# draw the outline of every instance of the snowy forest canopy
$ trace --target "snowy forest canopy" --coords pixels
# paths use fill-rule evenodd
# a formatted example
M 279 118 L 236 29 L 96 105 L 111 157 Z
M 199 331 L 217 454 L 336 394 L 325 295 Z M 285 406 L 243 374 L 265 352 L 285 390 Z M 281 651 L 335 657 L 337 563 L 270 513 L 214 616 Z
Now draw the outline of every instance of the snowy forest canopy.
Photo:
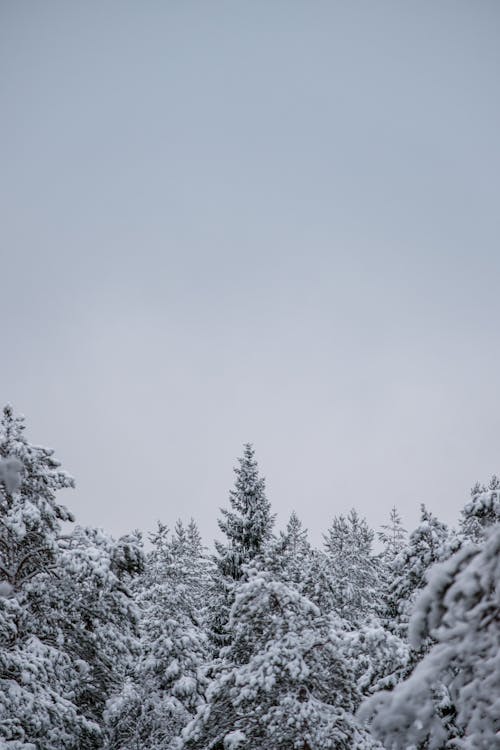
M 73 486 L 73 479 L 61 469 L 51 450 L 28 443 L 23 419 L 6 406 L 0 426 L 0 748 L 11 750 L 109 749 L 122 750 L 494 750 L 500 747 L 500 612 L 497 582 L 500 578 L 500 481 L 494 476 L 487 485 L 476 485 L 463 508 L 457 510 L 457 529 L 450 529 L 423 505 L 419 525 L 408 534 L 395 507 L 377 533 L 383 551 L 373 551 L 375 533 L 355 510 L 333 518 L 320 550 L 312 547 L 300 518 L 293 512 L 285 528 L 278 530 L 251 444 L 246 444 L 235 472 L 235 483 L 218 521 L 224 538 L 211 553 L 204 547 L 195 521 L 177 523 L 172 531 L 159 522 L 146 552 L 140 532 L 115 539 L 100 529 L 66 525 L 74 516 L 57 501 L 57 491 Z

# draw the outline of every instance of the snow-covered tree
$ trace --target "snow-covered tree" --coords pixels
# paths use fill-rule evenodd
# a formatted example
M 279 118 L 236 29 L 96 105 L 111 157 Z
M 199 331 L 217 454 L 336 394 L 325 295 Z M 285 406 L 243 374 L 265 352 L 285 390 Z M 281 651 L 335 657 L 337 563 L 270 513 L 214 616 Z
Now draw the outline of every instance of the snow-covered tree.
M 236 747 L 242 750 L 293 748 L 300 750 L 361 750 L 378 746 L 358 724 L 353 715 L 359 699 L 353 675 L 345 655 L 346 646 L 340 633 L 335 630 L 335 622 L 322 617 L 317 607 L 295 590 L 280 581 L 273 580 L 268 572 L 253 569 L 248 571 L 248 581 L 240 581 L 230 616 L 232 638 L 230 645 L 222 650 L 213 672 L 213 679 L 207 691 L 207 704 L 202 707 L 183 733 L 185 750 L 221 750 Z
M 17 591 L 21 590 L 30 580 L 43 574 L 53 573 L 57 566 L 58 542 L 61 521 L 74 521 L 73 516 L 66 508 L 55 501 L 57 492 L 74 486 L 74 480 L 65 472 L 61 470 L 59 462 L 54 459 L 52 450 L 29 444 L 24 434 L 24 418 L 15 416 L 11 406 L 5 406 L 0 427 L 0 455 L 4 463 L 4 480 L 2 484 L 0 540 L 2 552 L 0 574 Z M 5 468 L 14 465 L 18 469 L 12 473 L 12 477 L 18 477 L 17 481 L 6 482 Z
M 280 532 L 277 538 L 273 540 L 268 546 L 263 557 L 262 562 L 266 569 L 273 572 L 273 576 L 277 579 L 293 585 L 300 591 L 304 584 L 312 553 L 312 549 L 307 537 L 307 533 L 296 513 L 292 512 L 287 523 L 285 530 Z
M 222 517 L 218 525 L 227 538 L 227 543 L 216 542 L 216 548 L 219 554 L 218 565 L 224 575 L 238 581 L 242 574 L 242 565 L 249 563 L 253 558 L 261 552 L 271 537 L 274 520 L 269 502 L 265 494 L 265 479 L 260 476 L 253 446 L 248 442 L 244 447 L 243 456 L 238 459 L 239 466 L 235 470 L 236 477 L 234 489 L 230 491 L 230 509 L 221 508 Z
M 203 668 L 208 658 L 208 647 L 201 621 L 204 573 L 206 559 L 197 527 L 192 521 L 187 528 L 178 522 L 172 539 L 165 525 L 159 524 L 158 530 L 151 538 L 153 548 L 148 558 L 143 579 L 137 587 L 137 598 L 141 613 L 141 651 L 135 667 L 120 693 L 109 701 L 106 716 L 108 731 L 108 749 L 113 750 L 166 750 L 172 745 L 203 699 L 205 683 Z
M 377 612 L 379 605 L 377 593 L 379 586 L 379 561 L 372 551 L 374 533 L 353 508 L 346 518 L 342 515 L 335 517 L 324 538 L 326 551 L 335 593 L 334 608 L 338 615 L 354 623 L 366 619 L 368 614 Z
M 400 681 L 402 672 L 408 664 L 410 655 L 408 645 L 401 639 L 386 629 L 377 618 L 373 617 L 346 634 L 346 640 L 349 645 L 348 654 L 360 693 L 364 696 L 370 695 L 381 689 L 391 689 Z
M 102 726 L 103 713 L 107 699 L 122 687 L 124 680 L 139 652 L 139 619 L 137 607 L 132 597 L 131 588 L 134 578 L 143 570 L 143 554 L 141 544 L 132 536 L 125 536 L 115 540 L 100 529 L 76 527 L 73 533 L 60 540 L 61 554 L 58 578 L 51 581 L 45 592 L 44 599 L 45 612 L 43 619 L 48 638 L 56 626 L 64 636 L 66 648 L 73 656 L 86 662 L 88 670 L 87 679 L 82 682 L 76 695 L 78 705 Z
M 477 484 L 471 489 L 471 499 L 466 505 L 462 511 L 460 524 L 463 537 L 468 541 L 479 542 L 484 538 L 489 528 L 500 522 L 500 479 L 495 475 L 493 475 L 488 486 Z
M 219 527 L 226 537 L 226 542 L 215 541 L 217 555 L 214 557 L 215 568 L 210 596 L 210 610 L 208 614 L 208 620 L 211 637 L 216 649 L 228 642 L 227 628 L 229 613 L 233 600 L 234 583 L 242 577 L 244 567 L 264 552 L 271 538 L 275 518 L 271 511 L 271 506 L 265 494 L 265 479 L 260 476 L 253 446 L 247 443 L 235 469 L 236 478 L 234 488 L 229 494 L 230 509 L 221 509 L 222 517 L 219 521 Z
M 0 603 L 0 745 L 17 749 L 52 748 L 56 750 L 97 747 L 99 743 L 99 726 L 77 705 L 81 683 L 88 678 L 89 666 L 84 660 L 78 659 L 66 642 L 63 630 L 59 627 L 57 613 L 50 622 L 45 619 L 54 581 L 60 577 L 60 522 L 73 520 L 71 514 L 56 501 L 56 492 L 73 486 L 73 480 L 61 469 L 51 450 L 29 444 L 25 436 L 23 419 L 15 416 L 12 407 L 6 406 L 0 426 L 0 459 L 10 464 L 10 474 L 6 482 L 5 465 L 0 484 Z M 12 476 L 14 469 L 18 472 L 17 478 Z
M 57 750 L 77 750 L 81 748 L 99 748 L 101 743 L 101 734 L 99 726 L 80 711 L 74 699 L 87 675 L 87 665 L 71 658 L 62 645 L 45 642 L 33 633 L 30 614 L 19 599 L 19 592 L 8 598 L 4 591 L 0 596 L 0 747 L 10 750 L 36 750 L 43 748 L 53 748 Z
M 281 533 L 284 552 L 291 557 L 300 558 L 307 555 L 310 549 L 310 545 L 308 541 L 308 533 L 295 511 L 291 512 L 285 531 Z
M 405 545 L 407 534 L 406 530 L 403 525 L 401 517 L 395 506 L 390 510 L 389 522 L 381 526 L 381 530 L 377 535 L 379 540 L 384 546 L 383 556 L 385 560 L 392 560 L 401 552 Z
M 500 747 L 500 592 L 498 586 L 500 579 L 500 526 L 495 526 L 481 546 L 467 545 L 445 562 L 434 566 L 429 575 L 429 582 L 417 601 L 410 625 L 410 642 L 416 650 L 431 638 L 433 645 L 408 678 L 391 692 L 383 691 L 371 697 L 361 709 L 361 717 L 370 722 L 372 733 L 382 741 L 388 750 L 406 750 L 411 747 L 438 750 L 455 748 L 462 750 L 493 750 Z
M 321 550 L 313 549 L 305 560 L 298 589 L 302 594 L 316 605 L 325 616 L 333 612 L 338 614 L 339 610 L 339 595 L 336 578 L 332 574 L 332 568 L 330 560 L 327 554 Z
M 406 637 L 407 626 L 417 593 L 426 585 L 426 574 L 432 565 L 441 561 L 449 555 L 449 547 L 450 533 L 448 527 L 434 516 L 426 507 L 422 504 L 420 521 L 417 527 L 410 535 L 407 543 L 392 562 L 390 568 L 392 581 L 389 588 L 387 617 L 391 621 L 393 630 L 401 636 Z

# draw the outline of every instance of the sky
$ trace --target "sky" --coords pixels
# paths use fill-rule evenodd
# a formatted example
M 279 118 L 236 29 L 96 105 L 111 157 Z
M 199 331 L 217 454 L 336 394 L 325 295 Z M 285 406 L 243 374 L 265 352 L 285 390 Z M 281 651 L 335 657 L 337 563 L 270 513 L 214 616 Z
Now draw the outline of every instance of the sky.
M 275 0 L 244 2 L 119 1 L 70 3 L 0 1 L 0 317 L 1 322 L 0 399 L 26 415 L 30 440 L 52 447 L 78 486 L 62 498 L 83 524 L 102 526 L 116 535 L 194 516 L 208 545 L 217 533 L 219 507 L 227 507 L 235 463 L 244 442 L 252 441 L 280 527 L 294 508 L 317 544 L 334 515 L 355 507 L 377 529 L 396 504 L 408 528 L 415 526 L 422 501 L 447 522 L 454 524 L 473 484 L 500 470 L 499 331 L 500 315 L 500 5 L 493 1 L 356 2 Z

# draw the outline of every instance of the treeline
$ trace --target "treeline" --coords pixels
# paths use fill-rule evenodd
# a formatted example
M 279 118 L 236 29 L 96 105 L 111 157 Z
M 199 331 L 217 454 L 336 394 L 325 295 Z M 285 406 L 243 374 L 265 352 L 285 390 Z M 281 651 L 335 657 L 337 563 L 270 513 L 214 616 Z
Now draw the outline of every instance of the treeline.
M 334 517 L 321 549 L 312 548 L 301 520 L 293 512 L 284 530 L 278 531 L 251 444 L 246 445 L 235 472 L 235 483 L 218 523 L 225 538 L 210 555 L 202 542 L 196 523 L 177 523 L 172 532 L 160 522 L 146 553 L 139 531 L 116 540 L 99 529 L 62 526 L 75 519 L 57 500 L 57 492 L 74 485 L 49 450 L 27 442 L 23 420 L 6 406 L 0 426 L 0 747 L 9 750 L 366 750 L 381 748 L 388 750 L 493 750 L 500 747 L 500 596 L 496 585 L 500 578 L 500 481 L 494 476 L 488 486 L 476 485 L 452 530 L 422 505 L 419 525 L 408 535 L 395 508 L 378 533 L 383 552 L 373 552 L 374 532 L 355 511 Z

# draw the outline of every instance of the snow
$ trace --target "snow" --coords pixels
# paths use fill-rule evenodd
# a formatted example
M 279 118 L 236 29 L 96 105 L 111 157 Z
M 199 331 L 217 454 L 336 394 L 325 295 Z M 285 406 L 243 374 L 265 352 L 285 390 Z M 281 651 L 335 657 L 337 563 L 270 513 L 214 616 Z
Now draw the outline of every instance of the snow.
M 246 739 L 245 734 L 239 730 L 228 733 L 224 739 L 224 750 L 237 750 Z

